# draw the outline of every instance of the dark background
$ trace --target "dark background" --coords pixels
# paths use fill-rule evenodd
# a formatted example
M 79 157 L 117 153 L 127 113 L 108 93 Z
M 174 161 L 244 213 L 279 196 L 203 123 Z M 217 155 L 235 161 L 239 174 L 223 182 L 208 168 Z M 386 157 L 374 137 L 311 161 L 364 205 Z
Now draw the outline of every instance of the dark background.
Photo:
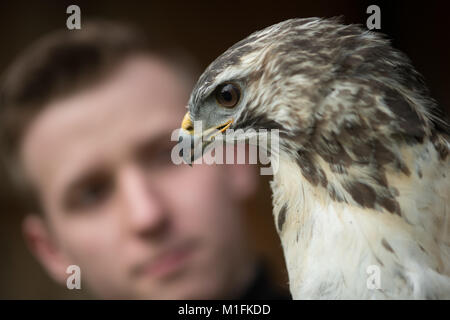
M 155 34 L 187 50 L 197 59 L 202 69 L 232 44 L 257 30 L 289 18 L 314 16 L 327 17 L 342 15 L 346 23 L 365 24 L 368 17 L 366 10 L 371 3 L 381 7 L 381 32 L 386 33 L 393 41 L 393 45 L 407 54 L 419 72 L 423 74 L 432 94 L 443 111 L 448 114 L 450 102 L 449 82 L 450 62 L 449 11 L 445 1 L 429 1 L 418 3 L 410 1 L 306 1 L 215 1 L 179 2 L 165 1 L 17 1 L 2 1 L 0 5 L 0 73 L 4 70 L 17 54 L 32 41 L 49 31 L 65 27 L 67 17 L 66 8 L 73 3 L 81 7 L 81 22 L 98 18 L 115 20 L 134 24 L 149 34 Z M 53 284 L 25 248 L 20 230 L 20 216 L 15 213 L 14 203 L 0 171 L 0 299 L 9 298 L 86 298 L 84 290 L 73 292 Z M 280 286 L 286 286 L 287 280 L 281 248 L 272 220 L 271 209 L 271 196 L 267 177 L 262 177 L 259 193 L 248 205 L 248 216 L 253 245 L 271 261 L 271 269 Z

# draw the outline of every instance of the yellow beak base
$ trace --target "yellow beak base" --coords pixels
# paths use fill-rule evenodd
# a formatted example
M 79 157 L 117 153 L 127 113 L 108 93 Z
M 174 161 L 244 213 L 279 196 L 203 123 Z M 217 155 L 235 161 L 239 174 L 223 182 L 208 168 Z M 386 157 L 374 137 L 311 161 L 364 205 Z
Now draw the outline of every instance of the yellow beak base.
M 193 130 L 194 130 L 193 124 L 190 117 L 190 113 L 188 112 L 187 112 L 184 117 L 182 121 L 181 128 L 190 133 L 191 134 L 193 134 Z

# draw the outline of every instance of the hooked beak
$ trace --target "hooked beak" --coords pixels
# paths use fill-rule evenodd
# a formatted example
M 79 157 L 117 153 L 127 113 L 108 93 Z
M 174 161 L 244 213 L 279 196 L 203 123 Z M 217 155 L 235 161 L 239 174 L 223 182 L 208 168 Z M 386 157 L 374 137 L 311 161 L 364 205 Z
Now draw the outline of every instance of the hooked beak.
M 187 112 L 182 121 L 181 128 L 179 135 L 178 142 L 183 144 L 182 145 L 181 153 L 182 152 L 183 161 L 191 166 L 195 160 L 199 158 L 205 154 L 209 145 L 214 141 L 216 136 L 229 128 L 233 122 L 233 118 L 220 125 L 203 130 L 201 123 L 193 123 L 189 112 Z

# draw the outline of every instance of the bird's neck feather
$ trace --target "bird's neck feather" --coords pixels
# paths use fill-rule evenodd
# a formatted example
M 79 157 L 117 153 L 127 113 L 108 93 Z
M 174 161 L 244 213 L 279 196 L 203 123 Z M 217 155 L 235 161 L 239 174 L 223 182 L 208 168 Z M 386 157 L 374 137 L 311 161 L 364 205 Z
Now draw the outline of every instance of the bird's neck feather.
M 338 201 L 330 195 L 329 188 L 323 186 L 320 182 L 315 185 L 305 177 L 297 158 L 282 152 L 279 157 L 279 167 L 271 184 L 273 195 L 274 216 L 276 227 L 281 239 L 290 280 L 291 290 L 294 296 L 301 297 L 300 292 L 305 292 L 304 288 L 313 287 L 313 282 L 317 281 L 317 286 L 311 292 L 320 286 L 322 274 L 329 274 L 329 269 L 323 272 L 310 270 L 311 266 L 324 269 L 329 268 L 335 272 L 334 276 L 340 273 L 344 274 L 354 272 L 347 269 L 349 265 L 354 264 L 360 266 L 354 271 L 360 275 L 355 285 L 365 288 L 366 266 L 379 264 L 381 258 L 386 266 L 394 255 L 383 246 L 383 239 L 388 239 L 394 247 L 393 234 L 399 236 L 414 225 L 423 225 L 430 222 L 429 216 L 423 214 L 423 206 L 428 204 L 421 204 L 419 199 L 412 192 L 410 186 L 414 185 L 417 192 L 424 195 L 433 204 L 444 203 L 443 198 L 449 197 L 450 184 L 442 173 L 449 171 L 449 161 L 442 163 L 431 141 L 426 141 L 421 147 L 404 145 L 399 151 L 408 167 L 409 175 L 394 166 L 387 168 L 387 183 L 390 188 L 397 190 L 396 200 L 399 207 L 399 213 L 389 211 L 384 207 L 376 205 L 372 208 L 364 207 L 357 203 L 342 185 L 346 180 L 339 179 L 339 175 L 327 169 L 327 165 L 318 156 L 313 162 L 322 169 L 327 176 L 327 183 L 332 185 L 344 201 Z M 419 239 L 406 234 L 403 239 L 410 239 L 409 247 L 422 255 L 422 248 L 432 248 L 434 240 L 426 235 Z M 445 209 L 427 207 L 425 210 L 431 210 L 430 214 L 445 216 Z M 348 170 L 355 180 L 358 176 L 357 171 Z M 428 226 L 428 230 L 435 230 L 439 223 L 435 226 Z M 353 261 L 342 261 L 343 256 Z M 316 280 L 312 279 L 310 275 L 318 275 Z M 430 191 L 432 183 L 436 186 Z

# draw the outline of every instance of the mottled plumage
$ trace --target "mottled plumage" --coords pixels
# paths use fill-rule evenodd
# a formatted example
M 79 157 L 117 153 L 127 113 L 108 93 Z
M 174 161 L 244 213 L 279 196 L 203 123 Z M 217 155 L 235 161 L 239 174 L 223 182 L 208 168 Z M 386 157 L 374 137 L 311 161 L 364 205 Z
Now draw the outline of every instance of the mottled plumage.
M 231 47 L 211 64 L 199 79 L 189 101 L 189 112 L 191 121 L 202 120 L 205 128 L 216 127 L 232 118 L 232 129 L 280 129 L 280 145 L 278 170 L 272 183 L 275 224 L 283 245 L 292 296 L 297 299 L 336 298 L 450 298 L 450 194 L 449 137 L 446 124 L 437 119 L 434 102 L 430 97 L 422 79 L 405 55 L 394 49 L 380 34 L 367 31 L 360 26 L 340 24 L 338 19 L 309 18 L 288 20 L 254 33 Z M 222 108 L 213 97 L 219 84 L 236 83 L 242 92 L 239 102 L 233 109 Z M 375 264 L 380 269 L 381 289 L 367 288 L 367 267 Z

